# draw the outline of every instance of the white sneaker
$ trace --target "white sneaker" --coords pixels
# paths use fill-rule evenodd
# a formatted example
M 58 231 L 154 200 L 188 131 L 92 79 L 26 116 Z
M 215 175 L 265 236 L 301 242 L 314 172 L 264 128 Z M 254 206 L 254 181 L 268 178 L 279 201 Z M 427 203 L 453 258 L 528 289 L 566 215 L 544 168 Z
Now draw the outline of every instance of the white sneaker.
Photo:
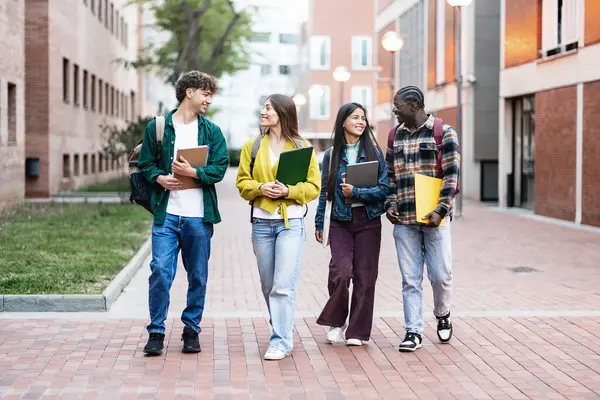
M 282 350 L 278 348 L 271 346 L 270 346 L 267 351 L 264 355 L 264 359 L 267 360 L 280 360 L 285 358 L 291 354 L 287 353 L 286 353 Z
M 326 342 L 332 344 L 339 342 L 343 342 L 343 331 L 344 327 L 331 327 L 328 332 L 326 336 Z
M 363 345 L 363 341 L 359 339 L 347 339 L 346 341 L 346 345 L 349 346 L 361 346 Z

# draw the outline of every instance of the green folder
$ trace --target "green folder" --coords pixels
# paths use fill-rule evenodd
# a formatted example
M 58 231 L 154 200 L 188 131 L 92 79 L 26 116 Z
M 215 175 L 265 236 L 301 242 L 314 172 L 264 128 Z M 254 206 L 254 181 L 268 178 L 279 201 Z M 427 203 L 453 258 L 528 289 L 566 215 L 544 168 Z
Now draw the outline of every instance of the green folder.
M 280 156 L 276 178 L 280 182 L 287 185 L 294 185 L 300 182 L 306 182 L 308 171 L 313 151 L 313 146 L 280 153 Z

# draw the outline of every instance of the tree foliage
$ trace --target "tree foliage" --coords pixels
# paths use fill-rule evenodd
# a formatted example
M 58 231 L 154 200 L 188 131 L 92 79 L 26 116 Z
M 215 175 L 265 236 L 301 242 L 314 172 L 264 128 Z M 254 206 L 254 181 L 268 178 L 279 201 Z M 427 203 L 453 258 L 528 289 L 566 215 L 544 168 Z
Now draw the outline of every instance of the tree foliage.
M 146 67 L 153 68 L 166 77 L 167 82 L 174 84 L 181 73 L 190 70 L 198 70 L 219 77 L 226 73 L 230 73 L 247 68 L 249 55 L 246 45 L 251 36 L 251 17 L 250 10 L 236 10 L 233 0 L 133 0 L 134 3 L 142 4 L 153 13 L 155 28 L 160 32 L 166 32 L 169 36 L 165 43 L 157 44 L 149 44 L 143 51 L 139 59 L 134 63 L 134 67 Z

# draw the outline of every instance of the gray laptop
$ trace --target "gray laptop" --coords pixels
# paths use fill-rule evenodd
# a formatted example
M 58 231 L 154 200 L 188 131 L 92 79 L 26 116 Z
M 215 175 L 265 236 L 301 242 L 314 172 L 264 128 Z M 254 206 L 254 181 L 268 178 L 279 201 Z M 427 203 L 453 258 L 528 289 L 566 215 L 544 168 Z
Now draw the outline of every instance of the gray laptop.
M 358 188 L 364 188 L 377 186 L 378 182 L 378 173 L 379 161 L 371 161 L 367 162 L 347 165 L 346 182 Z

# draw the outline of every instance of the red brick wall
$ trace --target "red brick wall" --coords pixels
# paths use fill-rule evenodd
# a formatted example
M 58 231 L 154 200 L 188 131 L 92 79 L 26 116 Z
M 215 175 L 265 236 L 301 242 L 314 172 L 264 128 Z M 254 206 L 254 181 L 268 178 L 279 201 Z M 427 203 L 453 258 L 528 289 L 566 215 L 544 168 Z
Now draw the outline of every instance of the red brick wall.
M 541 41 L 541 0 L 506 0 L 505 15 L 505 48 L 504 52 L 505 64 L 503 67 L 508 68 L 531 62 L 537 59 Z
M 599 21 L 600 11 L 600 1 L 596 0 L 585 0 L 585 6 L 584 11 L 585 15 L 584 19 L 585 27 L 585 45 L 589 45 L 591 44 L 600 42 L 600 25 Z
M 49 71 L 48 60 L 49 54 L 48 39 L 49 33 L 48 0 L 41 0 L 34 2 L 28 2 L 25 12 L 26 27 L 25 32 L 25 55 L 26 59 L 25 72 L 25 78 L 27 82 L 25 95 L 27 107 L 27 117 L 25 122 L 26 138 L 26 156 L 40 158 L 40 176 L 36 178 L 28 178 L 26 184 L 26 197 L 47 197 L 50 193 L 49 183 L 50 179 L 49 129 Z M 56 90 L 61 90 L 58 86 Z
M 583 180 L 582 203 L 582 223 L 591 225 L 600 226 L 600 177 L 599 168 L 600 164 L 599 160 L 600 148 L 600 112 L 600 81 L 584 84 L 583 119 Z
M 385 77 L 390 77 L 390 68 L 392 55 L 381 46 L 381 40 L 385 33 L 395 30 L 395 23 L 392 23 L 379 32 L 377 43 L 373 44 L 379 46 L 378 55 L 378 64 L 382 69 L 380 72 L 380 76 Z M 388 103 L 392 102 L 389 86 L 389 82 L 385 81 L 381 81 L 377 83 L 377 104 Z
M 535 103 L 535 167 L 534 210 L 536 214 L 572 221 L 575 219 L 576 197 L 576 112 L 577 104 L 576 85 L 542 92 L 536 94 Z

